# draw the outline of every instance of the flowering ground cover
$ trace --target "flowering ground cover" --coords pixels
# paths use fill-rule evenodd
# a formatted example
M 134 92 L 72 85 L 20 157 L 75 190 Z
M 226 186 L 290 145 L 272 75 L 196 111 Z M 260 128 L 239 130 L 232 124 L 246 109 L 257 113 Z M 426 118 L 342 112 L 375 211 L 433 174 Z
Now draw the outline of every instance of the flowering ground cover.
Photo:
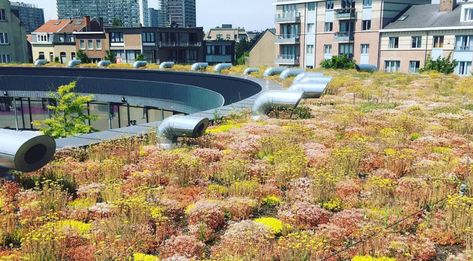
M 176 149 L 165 151 L 156 146 L 156 138 L 151 131 L 149 137 L 104 143 L 87 149 L 60 152 L 54 161 L 38 172 L 18 175 L 16 181 L 2 182 L 0 188 L 0 259 L 11 260 L 27 259 L 32 260 L 347 260 L 364 261 L 419 260 L 473 260 L 473 178 L 472 173 L 473 95 L 473 79 L 442 75 L 435 73 L 415 75 L 326 71 L 335 77 L 323 99 L 306 100 L 301 104 L 303 113 L 271 113 L 269 118 L 253 122 L 247 113 L 239 113 L 211 127 L 205 136 L 193 140 L 184 138 Z

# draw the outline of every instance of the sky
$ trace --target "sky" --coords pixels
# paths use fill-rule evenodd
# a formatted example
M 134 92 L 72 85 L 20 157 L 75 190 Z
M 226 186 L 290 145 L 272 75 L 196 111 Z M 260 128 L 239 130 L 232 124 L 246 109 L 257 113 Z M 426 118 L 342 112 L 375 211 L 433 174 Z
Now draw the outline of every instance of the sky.
M 262 30 L 274 27 L 274 11 L 275 7 L 272 4 L 275 0 L 197 0 L 197 25 L 202 26 L 207 30 L 210 28 L 224 24 L 232 24 L 236 27 L 244 27 L 248 30 Z M 45 19 L 47 20 L 57 18 L 56 4 L 56 0 L 17 0 L 17 1 L 36 4 L 37 6 L 45 9 Z M 156 7 L 157 3 L 157 0 L 149 0 L 149 7 Z

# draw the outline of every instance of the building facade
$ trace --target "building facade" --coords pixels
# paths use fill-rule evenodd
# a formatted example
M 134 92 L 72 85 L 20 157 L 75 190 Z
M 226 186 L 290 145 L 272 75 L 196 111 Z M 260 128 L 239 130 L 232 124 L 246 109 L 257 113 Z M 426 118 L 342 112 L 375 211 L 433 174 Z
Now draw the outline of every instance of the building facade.
M 379 52 L 380 30 L 410 6 L 420 4 L 428 4 L 430 0 L 393 0 L 388 2 L 381 0 L 326 0 L 322 1 L 304 0 L 277 0 L 276 4 L 276 51 L 277 55 L 275 63 L 281 66 L 292 66 L 308 68 L 317 67 L 324 59 L 328 59 L 335 55 L 346 55 L 362 64 L 373 64 L 379 66 Z
M 249 56 L 247 62 L 248 66 L 254 67 L 263 66 L 274 66 L 274 64 L 276 53 L 276 45 L 275 47 L 276 36 L 274 30 L 269 30 L 269 29 L 260 34 L 260 35 L 256 40 L 249 52 Z
M 19 17 L 16 16 L 12 11 L 10 3 L 8 0 L 0 0 L 0 63 L 24 63 L 29 61 L 27 42 L 26 33 L 25 28 L 23 27 Z
M 235 45 L 236 45 L 235 41 L 229 40 L 206 40 L 205 43 L 205 61 L 210 64 L 227 63 L 235 64 Z
M 247 33 L 244 28 L 233 28 L 233 25 L 229 24 L 224 24 L 220 27 L 218 27 L 210 29 L 206 36 L 206 40 L 228 40 L 237 42 L 244 41 L 248 41 L 249 37 Z
M 92 18 L 102 18 L 105 25 L 111 26 L 119 24 L 120 26 L 131 27 L 138 27 L 142 25 L 146 25 L 149 21 L 148 0 L 57 0 L 58 19 L 63 19 L 80 18 L 85 16 L 89 16 Z
M 196 27 L 196 0 L 158 0 L 158 8 L 160 11 L 160 22 L 159 27 L 163 26 L 192 27 Z
M 32 32 L 44 24 L 45 20 L 44 19 L 44 10 L 35 6 L 35 5 L 23 3 L 24 2 L 11 2 L 11 6 L 12 10 L 20 19 L 25 28 L 27 34 Z
M 381 32 L 381 53 L 380 58 L 381 64 L 380 69 L 389 72 L 417 73 L 422 68 L 429 59 L 434 60 L 440 57 L 450 57 L 458 62 L 454 72 L 459 75 L 472 75 L 473 49 L 473 3 L 463 2 L 458 4 L 452 0 L 444 0 L 440 4 L 433 5 L 431 4 L 411 7 L 396 20 L 386 26 Z
M 146 26 L 149 27 L 159 27 L 160 25 L 159 18 L 160 20 L 160 11 L 157 9 L 153 8 L 149 8 L 149 25 Z

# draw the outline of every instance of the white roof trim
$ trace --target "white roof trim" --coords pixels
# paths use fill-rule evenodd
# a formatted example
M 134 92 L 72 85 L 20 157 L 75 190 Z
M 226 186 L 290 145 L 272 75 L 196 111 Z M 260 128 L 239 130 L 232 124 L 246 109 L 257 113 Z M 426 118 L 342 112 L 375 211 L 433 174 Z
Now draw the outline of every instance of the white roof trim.
M 314 2 L 321 2 L 324 0 L 299 0 L 295 1 L 290 1 L 276 2 L 271 4 L 276 6 L 278 5 L 295 4 L 307 3 Z
M 105 34 L 105 32 L 73 32 L 73 34 Z
M 416 28 L 412 28 L 392 29 L 384 29 L 380 30 L 381 33 L 386 32 L 401 32 L 420 31 L 429 31 L 448 30 L 464 30 L 473 29 L 473 25 L 469 26 L 460 26 L 440 27 L 434 27 Z

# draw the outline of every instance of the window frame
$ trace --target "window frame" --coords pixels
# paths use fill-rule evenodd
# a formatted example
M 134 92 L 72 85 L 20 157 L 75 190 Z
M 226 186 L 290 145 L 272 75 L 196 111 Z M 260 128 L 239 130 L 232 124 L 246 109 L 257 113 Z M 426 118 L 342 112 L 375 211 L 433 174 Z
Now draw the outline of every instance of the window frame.
M 314 53 L 314 45 L 312 44 L 308 44 L 306 47 L 306 54 L 311 55 L 315 54 Z M 309 51 L 310 49 L 310 53 Z
M 92 39 L 88 39 L 87 42 L 87 50 L 94 50 L 94 41 Z
M 365 55 L 365 54 L 367 55 L 369 54 L 369 50 L 370 46 L 369 44 L 361 44 L 360 47 L 360 54 Z M 365 51 L 366 49 L 366 53 Z
M 111 32 L 110 35 L 110 43 L 115 44 L 120 44 L 124 43 L 124 36 L 123 32 Z
M 84 39 L 80 39 L 79 42 L 79 49 L 81 50 L 85 50 L 85 40 Z
M 316 3 L 314 2 L 309 2 L 308 4 L 307 2 L 307 7 L 308 11 L 315 11 L 316 7 Z
M 325 22 L 324 25 L 324 32 L 333 32 L 333 22 Z M 331 25 L 329 27 L 329 30 L 327 30 L 327 25 Z
M 371 19 L 367 20 L 362 20 L 362 31 L 370 31 L 371 29 Z
M 0 21 L 2 22 L 6 22 L 7 20 L 6 13 L 6 9 L 0 9 Z
M 400 60 L 385 60 L 385 72 L 392 73 L 399 72 L 401 64 L 400 65 Z M 392 66 L 393 64 L 397 65 L 395 71 L 392 70 L 393 66 Z M 389 66 L 386 65 L 390 64 L 389 65 Z M 389 71 L 388 69 L 389 67 Z
M 433 36 L 433 48 L 443 48 L 444 44 L 444 37 L 443 35 L 441 36 Z M 435 40 L 440 40 L 441 38 L 441 41 L 437 41 Z
M 8 33 L 6 32 L 0 32 L 1 39 L 0 44 L 1 45 L 7 45 L 11 44 L 9 42 Z
M 464 16 L 464 20 L 462 21 L 467 22 L 473 22 L 473 8 L 465 8 Z
M 418 49 L 422 48 L 422 36 L 412 36 L 411 39 L 411 48 L 414 49 Z
M 363 8 L 372 8 L 372 0 L 363 0 Z
M 331 56 L 332 52 L 332 44 L 324 44 L 324 54 L 330 54 Z M 326 51 L 329 50 L 329 52 Z
M 389 37 L 388 42 L 388 48 L 391 49 L 398 49 L 399 47 L 399 37 Z
M 411 73 L 419 73 L 420 69 L 420 61 L 418 60 L 411 60 L 409 61 L 409 65 L 408 72 Z M 416 66 L 414 67 L 411 66 L 414 62 Z M 412 70 L 413 69 L 415 70 Z
M 95 42 L 96 50 L 102 50 L 102 40 L 100 39 L 96 39 Z
M 332 0 L 326 0 L 325 5 L 325 9 L 328 10 L 333 10 L 334 8 L 334 1 Z

